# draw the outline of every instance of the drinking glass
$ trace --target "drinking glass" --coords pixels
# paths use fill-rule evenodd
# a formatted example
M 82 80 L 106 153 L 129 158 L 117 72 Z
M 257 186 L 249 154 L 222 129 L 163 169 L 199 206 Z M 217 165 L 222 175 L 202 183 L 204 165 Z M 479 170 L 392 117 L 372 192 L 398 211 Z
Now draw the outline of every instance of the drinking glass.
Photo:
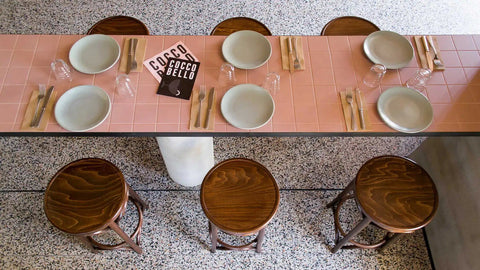
M 413 76 L 406 81 L 406 87 L 414 89 L 420 92 L 424 92 L 426 89 L 426 85 L 429 79 L 431 78 L 432 72 L 430 69 L 424 68 L 419 68 Z
M 55 76 L 56 80 L 65 80 L 72 81 L 72 74 L 70 69 L 68 65 L 64 60 L 60 59 L 57 59 L 52 62 L 51 63 L 51 68 Z
M 273 95 L 276 95 L 280 89 L 280 77 L 277 73 L 273 72 L 271 72 L 266 75 L 263 85 L 261 86 L 268 91 Z
M 387 70 L 385 66 L 381 64 L 374 64 L 364 76 L 363 79 L 363 84 L 370 88 L 377 88 L 380 84 Z
M 223 63 L 220 68 L 219 72 L 218 81 L 218 86 L 228 88 L 234 85 L 236 81 L 235 73 L 235 69 L 234 68 L 231 64 L 227 63 Z
M 116 88 L 117 92 L 120 96 L 133 97 L 135 94 L 136 89 L 135 88 L 132 83 L 127 74 L 119 74 L 116 78 Z

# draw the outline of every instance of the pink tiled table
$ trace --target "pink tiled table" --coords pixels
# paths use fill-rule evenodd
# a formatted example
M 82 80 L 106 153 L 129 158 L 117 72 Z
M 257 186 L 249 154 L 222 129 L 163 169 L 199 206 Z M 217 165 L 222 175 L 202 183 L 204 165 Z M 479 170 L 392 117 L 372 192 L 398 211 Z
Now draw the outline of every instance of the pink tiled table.
M 226 122 L 220 112 L 220 101 L 226 90 L 217 91 L 217 111 L 214 131 L 201 133 L 209 135 L 264 134 L 276 136 L 309 134 L 316 135 L 379 135 L 386 134 L 403 135 L 383 123 L 376 110 L 376 100 L 382 91 L 406 81 L 418 67 L 416 58 L 408 66 L 399 70 L 389 70 L 379 90 L 364 91 L 367 101 L 368 116 L 373 130 L 366 132 L 347 133 L 338 92 L 349 86 L 358 86 L 364 73 L 372 64 L 363 53 L 362 45 L 365 37 L 359 36 L 328 37 L 318 36 L 303 36 L 306 70 L 291 74 L 281 68 L 279 36 L 269 37 L 273 49 L 272 56 L 266 65 L 254 70 L 236 70 L 238 83 L 248 83 L 261 84 L 267 72 L 277 72 L 281 77 L 281 90 L 274 97 L 276 109 L 273 119 L 262 128 L 248 131 L 235 128 Z M 56 85 L 57 97 L 72 87 L 83 84 L 92 84 L 101 87 L 109 94 L 113 104 L 111 113 L 104 123 L 89 132 L 74 134 L 79 135 L 107 134 L 134 135 L 198 135 L 198 132 L 188 130 L 190 102 L 155 94 L 158 83 L 144 67 L 143 72 L 129 75 L 138 88 L 135 98 L 121 98 L 115 94 L 115 78 L 118 72 L 118 65 L 100 75 L 86 75 L 74 71 L 74 82 Z M 461 35 L 457 36 L 436 36 L 447 68 L 444 72 L 436 71 L 428 86 L 427 94 L 434 108 L 434 122 L 423 134 L 480 134 L 480 36 Z M 27 103 L 32 91 L 38 87 L 38 83 L 54 84 L 54 79 L 49 68 L 50 62 L 57 58 L 68 60 L 68 50 L 82 35 L 0 35 L 0 135 L 33 135 L 20 129 Z M 183 41 L 186 45 L 200 59 L 201 65 L 195 86 L 205 84 L 210 87 L 215 85 L 219 67 L 224 61 L 221 54 L 221 46 L 225 37 L 213 36 L 147 36 L 146 59 L 179 41 Z M 52 114 L 44 135 L 73 133 L 60 128 Z M 122 45 L 124 36 L 113 36 Z

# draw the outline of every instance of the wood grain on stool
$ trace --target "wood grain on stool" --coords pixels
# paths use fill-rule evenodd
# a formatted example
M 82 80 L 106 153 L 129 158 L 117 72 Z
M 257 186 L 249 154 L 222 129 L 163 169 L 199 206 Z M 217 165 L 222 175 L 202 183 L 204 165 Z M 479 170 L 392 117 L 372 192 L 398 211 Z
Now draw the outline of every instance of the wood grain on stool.
M 434 184 L 429 175 L 425 172 L 423 168 L 409 160 L 404 158 L 391 156 L 385 156 L 370 160 L 362 166 L 357 175 L 355 183 L 355 191 L 357 200 L 364 212 L 364 214 L 368 216 L 378 225 L 392 232 L 405 233 L 411 232 L 423 227 L 430 222 L 434 215 L 438 206 L 438 195 Z
M 326 24 L 322 30 L 321 35 L 326 36 L 340 36 L 363 35 L 368 35 L 373 32 L 381 30 L 376 25 L 369 21 L 365 19 L 359 17 L 351 16 L 345 16 L 343 17 L 339 17 L 332 20 Z
M 117 35 L 149 35 L 149 31 L 145 24 L 139 20 L 135 18 L 127 16 L 113 16 L 104 19 L 98 22 L 94 25 L 88 30 L 87 34 L 94 34 Z
M 128 197 L 127 188 L 122 174 L 114 165 L 106 161 L 100 163 L 98 159 L 84 159 L 77 162 L 71 163 L 62 168 L 53 178 L 48 187 L 45 197 L 45 211 L 48 218 L 54 226 L 65 232 L 73 234 L 81 234 L 90 233 L 106 228 L 107 224 L 115 220 L 120 214 L 122 207 L 127 201 Z
M 245 17 L 237 17 L 233 18 L 230 18 L 221 22 L 212 30 L 211 35 L 222 35 L 227 36 L 237 31 L 244 30 L 250 30 L 255 31 L 267 36 L 270 36 L 271 34 L 270 30 L 262 23 L 254 19 Z
M 221 230 L 233 234 L 248 235 L 257 232 L 268 224 L 278 209 L 279 201 L 279 189 L 272 175 L 265 167 L 258 163 L 251 160 L 243 159 L 230 159 L 218 164 L 206 175 L 202 184 L 200 196 L 202 207 L 208 219 Z

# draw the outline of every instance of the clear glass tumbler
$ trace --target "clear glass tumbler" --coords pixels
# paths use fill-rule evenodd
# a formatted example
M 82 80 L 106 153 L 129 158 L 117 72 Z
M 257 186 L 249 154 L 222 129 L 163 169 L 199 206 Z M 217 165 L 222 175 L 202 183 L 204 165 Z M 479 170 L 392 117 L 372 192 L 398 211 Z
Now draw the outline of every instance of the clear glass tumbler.
M 65 80 L 72 81 L 72 74 L 70 68 L 66 62 L 64 60 L 60 59 L 55 59 L 51 64 L 51 69 L 53 72 L 55 76 L 56 80 Z
M 271 73 L 267 73 L 263 84 L 262 87 L 267 90 L 267 91 L 273 95 L 276 95 L 280 89 L 280 77 L 277 73 L 273 72 L 269 72 Z
M 117 93 L 121 96 L 129 97 L 133 97 L 135 94 L 136 90 L 132 83 L 127 74 L 119 74 L 116 78 L 116 89 Z
M 378 88 L 387 70 L 385 66 L 381 64 L 374 64 L 364 76 L 363 79 L 363 84 L 368 87 L 371 88 Z
M 406 81 L 406 87 L 414 89 L 420 92 L 425 92 L 426 88 L 425 86 L 432 75 L 432 71 L 430 69 L 424 68 L 420 68 L 422 69 L 418 69 L 414 75 Z
M 218 82 L 217 82 L 219 87 L 224 88 L 229 88 L 235 85 L 236 80 L 234 67 L 231 64 L 227 63 L 223 63 L 220 67 L 219 71 Z

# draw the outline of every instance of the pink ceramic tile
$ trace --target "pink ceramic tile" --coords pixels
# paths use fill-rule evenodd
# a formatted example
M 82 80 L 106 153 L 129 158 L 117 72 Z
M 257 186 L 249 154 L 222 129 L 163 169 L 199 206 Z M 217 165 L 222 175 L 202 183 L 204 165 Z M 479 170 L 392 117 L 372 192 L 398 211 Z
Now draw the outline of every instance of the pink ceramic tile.
M 313 82 L 314 84 L 327 85 L 334 85 L 335 83 L 333 71 L 331 68 L 316 68 L 312 70 Z
M 3 85 L 4 78 L 6 77 L 7 71 L 9 69 L 0 67 L 0 85 Z
M 317 124 L 318 122 L 318 118 L 316 112 L 316 107 L 314 103 L 308 103 L 306 104 L 304 103 L 294 104 L 295 122 L 298 123 L 313 123 Z
M 18 36 L 16 35 L 0 35 L 0 50 L 13 50 L 15 46 L 16 41 Z
M 451 100 L 452 102 L 457 103 L 469 103 L 474 102 L 473 96 L 471 92 L 468 89 L 467 85 L 448 85 L 448 90 L 450 94 Z
M 443 85 L 428 85 L 427 88 L 428 97 L 431 103 L 450 103 L 451 101 L 449 93 L 447 86 Z
M 477 50 L 480 50 L 480 35 L 474 35 L 472 36 L 477 47 Z
M 179 124 L 177 123 L 173 124 L 157 124 L 156 127 L 156 131 L 159 132 L 175 132 L 179 131 Z
M 180 121 L 180 115 L 181 105 L 179 104 L 159 104 L 158 108 L 157 117 L 157 123 L 165 124 L 168 123 L 170 124 L 175 123 L 179 123 Z
M 335 68 L 352 68 L 353 66 L 353 59 L 351 54 L 350 51 L 334 51 L 331 53 L 332 59 L 332 66 Z
M 1 88 L 0 95 L 0 103 L 20 103 L 23 95 L 24 90 L 24 86 L 22 85 L 6 85 Z
M 0 50 L 0 67 L 8 67 L 10 64 L 12 59 L 13 51 L 9 50 Z
M 115 90 L 116 84 L 116 77 L 117 73 L 116 69 L 113 68 L 105 72 L 98 74 L 94 76 L 94 85 L 95 85 L 111 93 Z
M 479 120 L 478 116 L 480 115 L 480 106 L 477 104 L 469 104 L 463 103 L 465 104 L 457 104 L 453 105 L 453 109 L 457 118 L 457 122 L 460 123 L 471 123 L 478 122 Z
M 188 125 L 190 120 L 190 113 L 191 103 L 189 102 L 187 103 L 181 103 L 180 112 L 180 123 L 183 123 Z M 216 110 L 217 115 L 220 114 L 221 114 L 219 109 Z
M 258 133 L 259 132 L 271 132 L 273 131 L 272 122 L 273 121 L 270 121 L 265 124 L 265 125 L 261 127 L 256 129 L 250 130 L 250 132 Z
M 366 37 L 364 36 L 349 36 L 348 39 L 349 39 L 350 47 L 352 51 L 363 51 L 363 44 Z
M 479 69 L 475 68 L 464 68 L 465 74 L 467 78 L 468 83 L 472 85 L 480 85 L 480 74 Z
M 164 47 L 165 49 L 170 47 L 174 45 L 175 44 L 180 41 L 184 43 L 185 43 L 185 37 L 181 36 L 165 36 L 164 39 Z
M 261 85 L 264 83 L 267 72 L 268 73 L 267 69 L 267 65 L 264 65 L 260 67 L 252 70 L 248 70 L 247 73 L 247 79 L 248 83 L 259 85 Z
M 329 46 L 331 52 L 338 51 L 350 51 L 350 45 L 347 36 L 328 36 L 328 40 Z
M 157 36 L 153 37 L 149 37 L 146 44 L 145 59 L 145 60 L 150 58 L 156 55 L 164 50 L 164 38 L 161 36 Z
M 293 85 L 300 84 L 313 84 L 312 72 L 302 71 L 296 71 L 298 72 L 294 72 L 291 76 L 290 75 L 292 82 Z
M 442 51 L 441 54 L 442 60 L 443 60 L 446 67 L 461 67 L 462 65 L 461 61 L 460 63 L 460 58 L 458 57 L 458 53 L 455 51 Z
M 441 52 L 448 50 L 454 51 L 456 50 L 455 45 L 453 41 L 452 36 L 446 35 L 442 36 L 436 36 L 439 48 Z
M 38 36 L 34 35 L 19 35 L 17 39 L 17 41 L 15 47 L 16 50 L 27 50 L 34 51 L 36 48 L 38 41 Z
M 221 51 L 221 49 L 224 39 L 225 41 L 226 36 L 210 36 L 212 37 L 208 37 L 205 41 L 205 48 L 208 48 L 208 50 L 219 51 Z
M 273 131 L 276 132 L 294 132 L 295 130 L 295 123 L 275 123 L 275 121 L 274 120 L 273 127 Z
M 134 120 L 134 116 L 135 106 L 133 103 L 115 103 L 112 105 L 111 118 L 110 122 L 113 124 L 132 124 Z
M 455 130 L 455 131 L 468 132 L 479 132 L 480 130 L 480 123 L 460 123 L 459 128 L 460 129 Z
M 313 85 L 293 85 L 292 91 L 293 95 L 293 102 L 295 105 L 310 104 L 314 104 L 315 100 L 315 94 Z
M 336 103 L 334 104 L 321 104 L 317 109 L 318 117 L 318 121 L 320 125 L 329 124 L 344 123 L 343 111 L 342 110 L 340 103 Z
M 290 102 L 276 102 L 275 105 L 275 112 L 273 116 L 273 119 L 274 123 L 291 123 L 295 121 L 293 104 Z
M 315 95 L 317 106 L 321 107 L 323 103 L 335 103 L 339 101 L 339 95 L 336 90 L 335 86 L 331 85 L 315 85 L 314 87 L 315 91 Z
M 329 39 L 325 36 L 310 36 L 308 37 L 307 37 L 309 48 L 311 52 L 316 51 L 329 51 L 328 40 Z
M 339 123 L 320 123 L 319 126 L 319 132 L 344 132 L 346 131 L 346 127 L 345 124 Z
M 134 132 L 155 132 L 156 130 L 156 126 L 153 124 L 134 124 L 133 129 Z
M 138 83 L 140 85 L 154 85 L 158 86 L 159 84 L 159 83 L 147 69 L 144 69 L 142 73 L 139 74 L 139 78 Z
M 215 50 L 208 50 L 206 51 L 205 52 L 205 59 L 204 63 L 201 63 L 201 66 L 208 68 L 216 68 L 218 69 L 225 61 L 222 56 L 221 51 Z
M 157 110 L 157 105 L 155 104 L 136 104 L 135 110 L 134 123 L 137 124 L 152 124 L 156 122 Z
M 402 80 L 400 79 L 400 75 L 398 71 L 399 70 L 387 70 L 387 71 L 383 78 L 381 83 L 384 84 L 391 84 L 395 85 L 396 84 L 400 85 L 402 84 Z
M 452 36 L 453 40 L 456 50 L 460 51 L 465 50 L 474 50 L 478 49 L 476 47 L 473 39 L 472 36 L 468 35 L 454 35 L 456 36 Z
M 185 44 L 196 56 L 200 56 L 205 50 L 205 36 L 186 36 L 185 39 Z
M 6 124 L 0 123 L 0 131 L 5 132 L 15 131 L 13 129 L 13 124 L 9 123 L 10 124 Z
M 48 82 L 50 74 L 50 69 L 47 67 L 32 67 L 30 70 L 27 81 L 27 85 L 38 85 L 39 83 L 44 84 L 48 84 Z
M 332 61 L 330 53 L 327 51 L 319 51 L 317 52 L 312 52 L 310 55 L 311 60 L 314 64 L 313 63 L 312 68 L 313 70 L 321 68 L 327 68 L 331 69 L 332 67 Z
M 478 51 L 458 51 L 458 54 L 463 67 L 480 67 L 480 55 Z
M 19 104 L 2 104 L 0 107 L 0 123 L 6 124 L 7 123 L 14 123 L 18 112 L 19 106 Z
M 36 51 L 36 52 L 33 59 L 32 66 L 47 66 L 49 67 L 51 62 L 54 60 L 55 60 L 56 53 L 57 52 L 53 50 L 51 51 Z
M 460 125 L 456 123 L 448 123 L 436 122 L 435 118 L 431 125 L 426 131 L 445 132 L 458 132 L 460 128 Z
M 453 109 L 453 105 L 449 104 L 432 104 L 432 106 L 434 114 L 434 122 L 437 123 L 456 123 L 456 117 L 455 113 Z
M 112 122 L 109 126 L 109 132 L 132 132 L 133 130 L 133 125 L 131 124 L 112 124 Z
M 333 73 L 334 71 L 334 77 L 336 86 L 341 89 L 343 89 L 347 87 L 353 87 L 357 85 L 356 76 L 355 71 L 350 67 L 351 68 L 344 67 L 346 68 L 334 68 Z
M 362 87 L 360 87 L 360 91 L 361 90 L 363 95 L 366 102 L 367 103 L 375 103 L 375 105 L 377 101 L 379 96 L 380 96 L 381 92 L 380 88 L 373 89 L 369 88 L 370 89 L 365 89 Z
M 375 103 L 368 103 L 367 106 L 367 117 L 369 122 L 373 124 L 377 124 L 384 123 L 379 114 L 378 115 L 377 104 Z
M 29 69 L 31 68 L 27 67 L 13 67 L 8 70 L 6 77 L 4 81 L 4 84 L 24 84 L 28 77 Z
M 446 69 L 443 73 L 445 80 L 447 84 L 467 84 L 467 80 L 464 72 L 462 68 L 448 68 L 450 69 Z
M 296 126 L 296 131 L 299 132 L 318 132 L 318 124 L 314 123 L 298 123 L 297 121 Z
M 60 38 L 60 36 L 58 35 L 42 35 L 40 36 L 39 37 L 37 47 L 37 52 L 40 51 L 44 52 L 47 51 L 51 51 L 55 52 L 57 50 Z

